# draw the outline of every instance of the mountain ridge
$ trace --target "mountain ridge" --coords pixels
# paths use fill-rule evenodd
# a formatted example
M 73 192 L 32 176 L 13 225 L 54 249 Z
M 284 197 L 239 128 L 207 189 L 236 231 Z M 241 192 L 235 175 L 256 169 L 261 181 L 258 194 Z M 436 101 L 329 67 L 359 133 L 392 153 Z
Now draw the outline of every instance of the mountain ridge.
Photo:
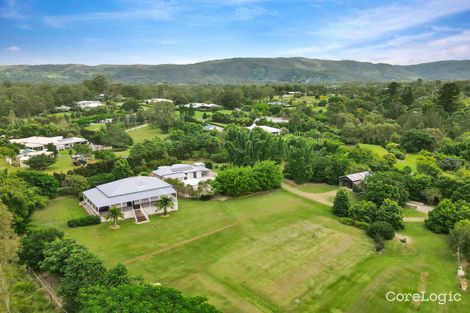
M 64 84 L 71 83 L 78 83 L 99 74 L 105 75 L 114 82 L 127 83 L 155 83 L 159 82 L 192 84 L 201 83 L 213 84 L 272 83 L 304 82 L 317 83 L 373 82 L 398 81 L 411 81 L 421 78 L 427 80 L 463 80 L 470 79 L 470 60 L 448 60 L 409 65 L 395 65 L 384 63 L 361 62 L 352 60 L 328 60 L 297 57 L 287 58 L 236 58 L 212 60 L 189 64 L 167 64 L 153 65 L 143 64 L 121 65 L 106 64 L 96 65 L 70 64 L 16 65 L 6 65 L 0 66 L 0 80 L 8 80 L 14 82 L 26 82 L 30 83 L 43 82 Z

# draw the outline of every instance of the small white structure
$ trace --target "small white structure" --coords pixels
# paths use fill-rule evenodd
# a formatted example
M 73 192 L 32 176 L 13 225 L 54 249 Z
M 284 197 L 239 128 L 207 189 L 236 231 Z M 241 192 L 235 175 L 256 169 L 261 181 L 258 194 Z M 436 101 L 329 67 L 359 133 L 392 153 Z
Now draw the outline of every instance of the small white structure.
M 204 131 L 210 131 L 215 130 L 219 132 L 222 132 L 224 128 L 219 126 L 208 124 L 210 125 L 205 125 L 203 128 Z
M 71 107 L 64 105 L 60 105 L 62 106 L 59 106 L 55 108 L 57 110 L 55 111 L 64 112 L 70 111 Z
M 168 102 L 173 103 L 173 100 L 161 98 L 153 98 L 145 100 L 144 99 L 144 103 L 147 104 L 151 104 L 161 102 Z
M 263 118 L 264 118 L 269 121 L 274 123 L 281 124 L 290 122 L 288 117 L 280 117 L 268 116 L 266 117 L 258 118 L 254 121 L 255 123 Z
M 26 161 L 30 160 L 31 158 L 35 156 L 42 155 L 53 156 L 53 152 L 45 150 L 40 150 L 38 151 L 27 148 L 20 151 L 20 153 L 16 156 L 17 166 L 25 168 L 29 167 L 26 163 Z M 11 165 L 13 165 L 13 160 L 12 162 L 11 158 L 7 158 L 7 162 Z
M 88 142 L 85 138 L 75 137 L 65 138 L 62 136 L 48 137 L 38 136 L 33 136 L 31 137 L 15 139 L 10 139 L 10 143 L 15 143 L 23 145 L 27 148 L 38 151 L 46 150 L 46 145 L 51 144 L 55 146 L 57 150 L 61 150 L 71 148 L 76 144 L 87 144 Z
M 209 110 L 217 109 L 221 108 L 221 106 L 216 104 L 210 103 L 211 104 L 205 103 L 189 103 L 182 106 L 185 107 L 189 108 L 191 107 L 197 110 L 202 110 L 200 111 Z
M 86 101 L 81 101 L 77 102 L 77 106 L 84 110 L 89 109 L 95 108 L 105 105 L 99 101 L 94 101 L 84 100 Z
M 462 266 L 460 266 L 458 267 L 457 276 L 461 278 L 465 277 L 465 273 Z
M 251 130 L 255 128 L 259 128 L 267 132 L 277 136 L 281 135 L 282 133 L 281 129 L 276 128 L 268 126 L 262 125 L 258 125 L 254 124 L 248 127 L 246 127 L 250 130 Z
M 204 163 L 195 163 L 193 164 L 174 164 L 170 166 L 160 166 L 156 171 L 155 169 L 152 173 L 153 176 L 161 179 L 169 179 L 167 178 L 177 179 L 183 182 L 184 184 L 194 186 L 192 187 L 197 187 L 200 181 L 203 181 L 212 179 L 217 175 L 210 170 L 211 169 L 206 168 Z
M 289 104 L 284 102 L 278 101 L 270 101 L 266 104 L 271 105 L 279 105 L 287 107 L 289 107 Z
M 83 192 L 83 200 L 81 203 L 88 213 L 103 217 L 113 205 L 121 208 L 125 219 L 134 218 L 136 223 L 140 223 L 149 221 L 148 215 L 159 214 L 163 212 L 158 206 L 158 201 L 164 196 L 169 197 L 173 203 L 167 211 L 174 211 L 178 209 L 177 194 L 173 187 L 169 184 L 155 177 L 143 176 L 136 176 L 122 179 L 101 185 Z

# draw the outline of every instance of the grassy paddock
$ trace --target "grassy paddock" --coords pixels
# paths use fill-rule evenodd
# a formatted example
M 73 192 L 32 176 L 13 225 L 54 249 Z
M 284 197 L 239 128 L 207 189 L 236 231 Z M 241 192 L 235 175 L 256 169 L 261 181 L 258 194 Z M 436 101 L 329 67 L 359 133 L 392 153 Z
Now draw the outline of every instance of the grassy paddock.
M 283 190 L 222 201 L 206 201 L 180 200 L 180 210 L 166 220 L 152 215 L 150 223 L 137 225 L 131 221 L 120 222 L 120 230 L 111 230 L 108 224 L 104 224 L 72 229 L 65 228 L 67 235 L 86 245 L 109 265 L 126 264 L 132 273 L 142 275 L 148 283 L 160 283 L 180 289 L 187 295 L 204 295 L 224 312 L 375 312 L 379 309 L 383 312 L 467 312 L 470 308 L 469 296 L 464 294 L 462 303 L 442 305 L 431 303 L 393 303 L 385 301 L 385 293 L 390 290 L 398 292 L 416 292 L 424 287 L 428 292 L 457 292 L 456 265 L 448 247 L 447 237 L 434 234 L 425 229 L 422 223 L 409 223 L 402 233 L 411 239 L 406 245 L 396 240 L 387 242 L 385 251 L 380 254 L 373 253 L 373 243 L 361 230 L 341 224 L 331 215 L 330 208 L 296 196 Z M 35 212 L 34 221 L 43 225 L 67 219 L 80 213 L 73 198 L 58 198 L 46 210 Z
M 132 138 L 134 142 L 134 144 L 143 142 L 145 140 L 151 140 L 155 138 L 156 137 L 158 137 L 163 140 L 167 135 L 168 134 L 163 134 L 160 129 L 148 125 L 144 127 L 143 127 L 133 130 L 128 131 L 128 133 Z

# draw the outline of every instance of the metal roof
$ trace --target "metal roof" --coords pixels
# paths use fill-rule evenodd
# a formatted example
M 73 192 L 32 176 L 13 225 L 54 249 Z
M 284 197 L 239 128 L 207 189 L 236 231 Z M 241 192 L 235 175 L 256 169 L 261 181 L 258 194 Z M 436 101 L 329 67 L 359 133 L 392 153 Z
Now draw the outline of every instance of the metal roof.
M 98 207 L 108 206 L 131 201 L 177 193 L 170 184 L 166 183 L 155 177 L 139 176 L 123 179 L 98 186 L 94 188 L 84 191 L 83 194 Z
M 343 176 L 349 179 L 354 182 L 354 181 L 358 181 L 363 180 L 370 174 L 368 171 L 363 171 L 365 172 L 361 172 L 347 175 Z
M 187 173 L 201 171 L 206 171 L 210 170 L 206 168 L 203 163 L 197 163 L 193 164 L 175 164 L 171 166 L 160 166 L 156 171 L 155 169 L 152 173 L 158 176 L 163 177 L 167 177 L 174 176 L 174 175 Z M 177 176 L 180 177 L 185 177 L 183 176 Z

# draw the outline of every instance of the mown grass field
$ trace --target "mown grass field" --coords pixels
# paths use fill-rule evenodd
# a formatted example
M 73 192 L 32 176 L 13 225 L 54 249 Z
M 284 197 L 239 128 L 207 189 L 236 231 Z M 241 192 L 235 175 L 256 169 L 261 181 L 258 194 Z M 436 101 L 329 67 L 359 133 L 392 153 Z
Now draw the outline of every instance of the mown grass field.
M 361 230 L 341 224 L 330 214 L 330 208 L 281 190 L 221 201 L 206 201 L 180 200 L 180 210 L 167 219 L 152 216 L 150 223 L 137 225 L 130 221 L 121 222 L 120 230 L 111 230 L 107 224 L 72 229 L 64 228 L 67 235 L 86 245 L 110 266 L 120 262 L 127 265 L 131 272 L 142 275 L 147 282 L 176 287 L 188 295 L 204 295 L 224 312 L 378 312 L 468 312 L 470 308 L 469 296 L 465 295 L 462 302 L 444 305 L 429 303 L 390 303 L 385 300 L 386 291 L 416 292 L 423 288 L 429 292 L 457 292 L 456 265 L 447 243 L 447 237 L 434 234 L 425 229 L 422 223 L 409 223 L 402 233 L 412 239 L 406 245 L 396 240 L 387 243 L 385 252 L 377 255 L 373 249 L 373 243 Z M 82 214 L 72 198 L 57 198 L 47 209 L 34 213 L 33 220 L 40 224 L 57 223 L 61 220 Z M 69 213 L 60 213 L 61 208 Z
M 418 154 L 413 154 L 407 153 L 405 159 L 403 160 L 397 160 L 395 167 L 399 169 L 403 169 L 405 166 L 409 166 L 413 171 L 416 171 L 416 167 L 418 156 Z M 379 156 L 381 157 L 388 153 L 388 151 L 384 148 L 382 146 L 369 144 L 359 144 L 360 147 L 370 150 L 375 153 Z
M 306 183 L 302 185 L 297 187 L 299 190 L 312 193 L 322 193 L 332 191 L 338 189 L 338 186 L 334 185 L 330 185 L 323 183 Z
M 168 134 L 163 134 L 161 130 L 159 128 L 155 128 L 150 125 L 147 125 L 147 126 L 127 131 L 127 133 L 131 136 L 134 141 L 134 144 L 143 142 L 145 140 L 151 140 L 157 137 L 161 138 L 159 139 L 164 139 L 167 135 Z

